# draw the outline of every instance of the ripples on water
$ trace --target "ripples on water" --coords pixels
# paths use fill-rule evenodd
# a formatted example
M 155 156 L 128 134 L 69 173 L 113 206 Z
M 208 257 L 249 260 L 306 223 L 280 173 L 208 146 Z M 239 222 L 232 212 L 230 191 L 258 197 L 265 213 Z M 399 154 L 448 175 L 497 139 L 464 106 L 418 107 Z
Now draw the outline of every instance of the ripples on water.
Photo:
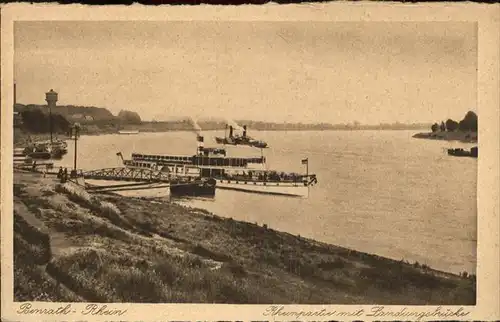
M 464 270 L 475 273 L 476 251 L 476 213 L 477 159 L 448 157 L 442 149 L 450 147 L 472 147 L 468 144 L 416 139 L 411 138 L 413 131 L 325 131 L 321 132 L 255 132 L 253 135 L 268 142 L 271 148 L 263 150 L 271 168 L 287 171 L 305 172 L 300 160 L 309 156 L 309 171 L 318 175 L 319 184 L 311 188 L 309 199 L 302 199 L 253 194 L 231 191 L 217 190 L 215 199 L 210 201 L 201 199 L 183 200 L 183 204 L 203 208 L 222 216 L 267 225 L 272 228 L 363 251 L 393 258 L 425 263 L 435 268 L 457 273 Z M 194 133 L 184 132 L 142 133 L 138 135 L 106 135 L 80 137 L 78 166 L 87 169 L 121 166 L 121 161 L 115 154 L 120 151 L 128 159 L 132 152 L 167 154 L 195 154 L 196 140 Z M 232 155 L 243 156 L 260 155 L 260 150 L 248 147 L 232 147 L 227 150 Z M 69 152 L 61 162 L 62 166 L 73 167 L 73 144 L 69 143 Z M 205 146 L 215 146 L 213 139 L 215 132 L 206 132 Z

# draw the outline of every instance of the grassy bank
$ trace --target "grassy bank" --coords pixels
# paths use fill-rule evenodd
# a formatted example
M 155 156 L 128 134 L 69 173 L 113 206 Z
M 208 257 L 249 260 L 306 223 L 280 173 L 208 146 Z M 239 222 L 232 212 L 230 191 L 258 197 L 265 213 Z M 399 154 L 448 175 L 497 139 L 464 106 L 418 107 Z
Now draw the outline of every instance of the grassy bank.
M 91 195 L 72 183 L 60 184 L 52 178 L 42 178 L 39 174 L 14 173 L 14 292 L 16 301 L 46 300 L 53 301 L 132 302 L 263 303 L 429 304 L 475 304 L 475 279 L 434 271 L 426 266 L 388 259 L 310 240 L 257 225 L 219 217 L 203 210 L 187 208 L 170 202 L 127 198 L 114 195 Z
M 437 140 L 454 141 L 458 141 L 466 143 L 473 143 L 477 142 L 478 138 L 477 132 L 465 132 L 457 131 L 453 132 L 439 131 L 438 132 L 418 133 L 413 136 L 414 138 L 427 139 Z

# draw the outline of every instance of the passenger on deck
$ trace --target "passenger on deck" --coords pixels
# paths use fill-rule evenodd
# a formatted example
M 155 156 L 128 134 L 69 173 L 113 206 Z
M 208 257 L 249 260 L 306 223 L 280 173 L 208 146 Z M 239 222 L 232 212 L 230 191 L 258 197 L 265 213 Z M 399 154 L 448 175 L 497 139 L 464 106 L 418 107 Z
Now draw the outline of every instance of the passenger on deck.
M 63 181 L 62 181 L 63 183 L 67 181 L 68 179 L 68 172 L 67 168 L 64 168 L 63 177 Z
M 57 176 L 58 179 L 61 179 L 63 175 L 63 170 L 62 165 L 59 169 Z

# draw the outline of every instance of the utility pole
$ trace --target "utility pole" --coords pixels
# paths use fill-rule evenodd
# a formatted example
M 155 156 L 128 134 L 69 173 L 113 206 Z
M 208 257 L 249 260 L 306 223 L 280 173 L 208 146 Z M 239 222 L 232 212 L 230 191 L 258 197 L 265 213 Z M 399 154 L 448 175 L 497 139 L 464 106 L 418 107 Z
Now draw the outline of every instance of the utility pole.
M 72 127 L 72 132 L 74 140 L 74 147 L 75 145 L 74 154 L 74 168 L 71 174 L 71 177 L 77 177 L 77 141 L 79 137 L 80 127 L 79 123 L 75 123 Z
M 52 144 L 53 142 L 53 131 L 52 118 L 51 109 L 49 106 L 49 121 L 50 137 L 50 143 Z M 52 147 L 52 145 L 50 146 Z

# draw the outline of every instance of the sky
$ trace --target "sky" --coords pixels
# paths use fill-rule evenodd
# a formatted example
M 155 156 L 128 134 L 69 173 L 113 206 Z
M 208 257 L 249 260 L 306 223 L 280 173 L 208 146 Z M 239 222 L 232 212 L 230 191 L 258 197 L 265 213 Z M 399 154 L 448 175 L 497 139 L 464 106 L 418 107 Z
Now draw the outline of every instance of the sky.
M 14 37 L 14 71 L 17 88 L 17 102 L 25 104 L 45 104 L 45 92 L 52 88 L 60 94 L 58 104 L 105 107 L 115 114 L 124 109 L 138 112 L 144 120 L 166 120 L 180 117 L 240 119 L 280 122 L 325 122 L 337 124 L 357 121 L 365 124 L 434 122 L 450 118 L 460 120 L 468 110 L 477 111 L 477 24 L 465 22 L 231 22 L 116 21 L 112 22 L 53 21 L 35 22 L 15 22 Z

